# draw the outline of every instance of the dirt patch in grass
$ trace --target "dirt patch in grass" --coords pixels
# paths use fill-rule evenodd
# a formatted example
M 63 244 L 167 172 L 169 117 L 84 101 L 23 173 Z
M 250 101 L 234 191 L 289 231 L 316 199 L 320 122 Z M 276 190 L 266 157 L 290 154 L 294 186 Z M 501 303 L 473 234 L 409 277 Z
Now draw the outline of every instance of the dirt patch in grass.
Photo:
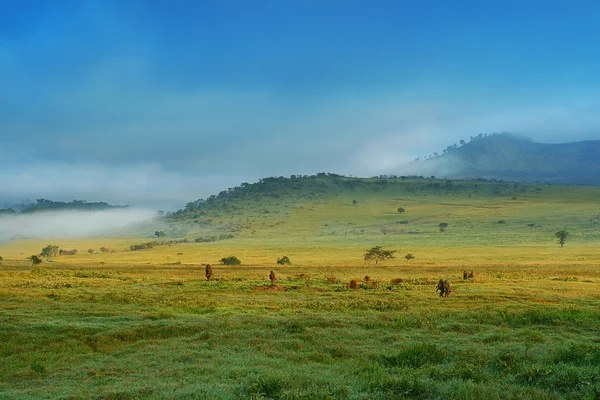
M 256 286 L 252 289 L 254 290 L 259 291 L 287 291 L 288 288 L 284 286 Z

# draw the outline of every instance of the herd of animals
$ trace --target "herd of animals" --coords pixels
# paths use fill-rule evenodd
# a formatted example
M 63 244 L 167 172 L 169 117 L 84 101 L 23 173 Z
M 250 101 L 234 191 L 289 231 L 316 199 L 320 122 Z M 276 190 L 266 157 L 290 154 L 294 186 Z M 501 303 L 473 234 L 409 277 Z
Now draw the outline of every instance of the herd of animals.
M 450 284 L 448 280 L 440 279 L 436 287 L 436 294 L 439 290 L 439 297 L 448 297 L 451 293 Z M 207 281 L 211 281 L 214 277 L 213 271 L 211 265 L 207 264 L 205 268 L 205 276 Z M 463 271 L 463 280 L 474 279 L 474 271 Z M 357 280 L 353 279 L 346 286 L 354 290 L 358 290 L 358 284 Z M 269 280 L 271 281 L 271 285 L 275 285 L 276 276 L 273 270 L 271 270 L 269 276 Z M 366 276 L 364 280 L 367 283 L 371 282 L 369 276 Z

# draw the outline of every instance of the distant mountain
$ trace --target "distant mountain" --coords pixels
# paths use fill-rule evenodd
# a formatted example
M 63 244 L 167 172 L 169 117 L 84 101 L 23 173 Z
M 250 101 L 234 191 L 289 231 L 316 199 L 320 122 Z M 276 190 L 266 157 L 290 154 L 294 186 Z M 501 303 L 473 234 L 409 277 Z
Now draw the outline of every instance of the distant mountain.
M 461 145 L 455 145 L 445 148 L 442 154 L 412 164 L 422 174 L 431 174 L 442 177 L 455 178 L 478 178 L 533 182 L 539 181 L 559 184 L 600 185 L 600 140 L 553 144 L 537 143 L 518 135 L 503 133 L 484 136 L 472 137 L 470 142 L 461 141 Z
M 74 200 L 69 202 L 53 201 L 45 199 L 38 199 L 35 203 L 23 204 L 16 206 L 0 209 L 0 214 L 17 214 L 15 213 L 27 214 L 44 211 L 70 210 L 85 211 L 96 211 L 119 208 L 126 208 L 129 206 L 116 206 L 103 202 L 89 202 L 82 200 Z

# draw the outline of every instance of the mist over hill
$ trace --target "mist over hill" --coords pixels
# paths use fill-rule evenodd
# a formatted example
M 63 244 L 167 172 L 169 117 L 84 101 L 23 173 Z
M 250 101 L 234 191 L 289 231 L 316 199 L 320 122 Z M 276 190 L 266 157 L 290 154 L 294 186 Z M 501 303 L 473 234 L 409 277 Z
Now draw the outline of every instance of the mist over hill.
M 75 238 L 109 236 L 116 236 L 133 233 L 137 234 L 141 231 L 150 229 L 144 227 L 151 222 L 156 213 L 148 209 L 131 209 L 127 206 L 114 206 L 104 202 L 89 202 L 81 200 L 75 200 L 67 202 L 38 199 L 35 203 L 27 202 L 9 207 L 0 209 L 0 242 L 19 239 L 50 238 Z
M 507 133 L 473 136 L 468 143 L 462 140 L 460 144 L 448 146 L 441 154 L 435 153 L 430 157 L 417 160 L 410 165 L 409 169 L 416 173 L 451 178 L 470 179 L 474 178 L 499 179 L 512 181 L 545 182 L 560 184 L 591 185 L 600 185 L 600 140 L 554 144 L 536 143 L 523 136 Z

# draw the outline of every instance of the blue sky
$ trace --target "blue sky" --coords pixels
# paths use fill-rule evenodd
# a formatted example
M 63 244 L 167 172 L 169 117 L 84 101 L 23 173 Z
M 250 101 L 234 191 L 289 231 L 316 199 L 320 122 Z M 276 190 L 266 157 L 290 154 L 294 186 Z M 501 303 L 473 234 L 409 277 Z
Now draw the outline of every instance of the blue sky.
M 314 173 L 324 171 L 366 176 L 384 173 L 401 173 L 403 164 L 414 157 L 426 155 L 480 132 L 509 131 L 522 133 L 537 141 L 557 142 L 600 138 L 600 1 L 302 1 L 284 0 L 262 1 L 21 0 L 0 2 L 0 173 L 1 200 L 32 198 L 107 200 L 120 203 L 173 207 L 237 184 L 265 176 Z

